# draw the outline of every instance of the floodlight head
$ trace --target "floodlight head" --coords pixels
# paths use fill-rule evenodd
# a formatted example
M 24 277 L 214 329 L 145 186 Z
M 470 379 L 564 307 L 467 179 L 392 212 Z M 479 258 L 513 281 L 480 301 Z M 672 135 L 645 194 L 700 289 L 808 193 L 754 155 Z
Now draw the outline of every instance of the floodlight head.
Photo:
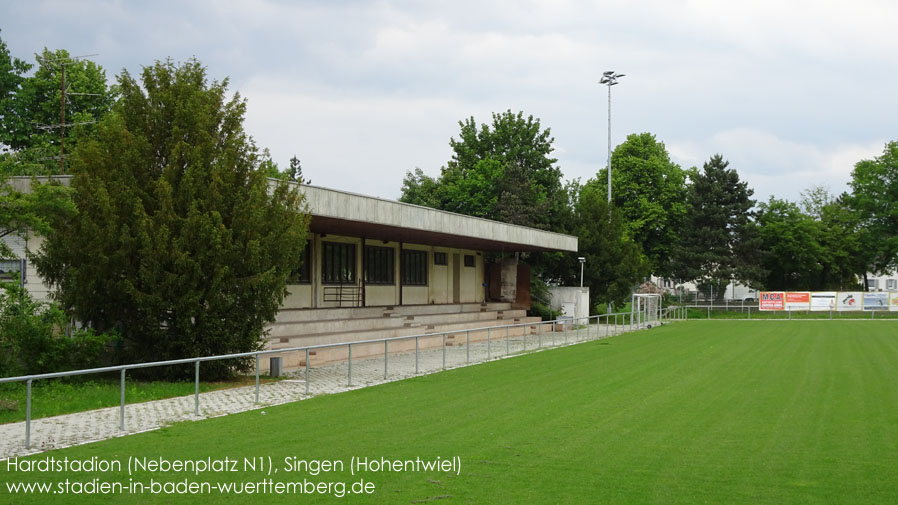
M 586 258 L 584 257 L 578 257 L 579 262 L 584 263 L 586 262 Z
M 603 76 L 598 83 L 608 85 L 609 87 L 617 84 L 617 79 L 626 75 L 627 74 L 618 74 L 613 71 L 607 71 L 603 73 Z

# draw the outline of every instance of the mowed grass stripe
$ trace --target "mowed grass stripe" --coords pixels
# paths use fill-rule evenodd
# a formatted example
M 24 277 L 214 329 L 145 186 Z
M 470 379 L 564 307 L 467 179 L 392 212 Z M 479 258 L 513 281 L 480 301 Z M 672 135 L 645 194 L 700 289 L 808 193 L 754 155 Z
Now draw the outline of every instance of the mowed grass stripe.
M 395 459 L 461 456 L 463 463 L 462 475 L 401 473 L 366 475 L 378 487 L 375 496 L 352 496 L 351 503 L 409 503 L 440 498 L 438 503 L 898 503 L 898 391 L 898 325 L 883 321 L 799 321 L 765 322 L 701 321 L 671 325 L 627 335 L 272 408 L 198 423 L 184 423 L 164 430 L 51 453 L 72 458 L 158 456 L 174 459 L 268 456 L 350 460 L 353 455 Z M 257 503 L 261 496 L 166 497 L 161 501 L 175 503 Z M 7 496 L 0 486 L 0 503 L 46 503 L 46 496 Z M 117 503 L 155 503 L 152 497 L 119 496 L 106 501 Z M 93 503 L 97 497 L 56 496 L 53 503 Z M 205 476 L 236 481 L 258 481 L 259 475 Z M 2 479 L 37 480 L 48 476 L 11 476 L 0 463 Z M 302 503 L 333 503 L 334 497 L 302 496 Z M 272 503 L 297 503 L 297 497 L 265 497 Z M 321 475 L 313 480 L 351 480 L 348 475 Z M 174 480 L 183 476 L 154 476 Z

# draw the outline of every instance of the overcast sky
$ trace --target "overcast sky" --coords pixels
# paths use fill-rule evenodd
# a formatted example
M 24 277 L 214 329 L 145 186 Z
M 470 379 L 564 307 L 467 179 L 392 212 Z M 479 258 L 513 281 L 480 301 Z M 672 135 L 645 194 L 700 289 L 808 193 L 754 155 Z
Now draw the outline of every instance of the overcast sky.
M 134 74 L 158 59 L 185 60 L 196 55 L 214 79 L 230 78 L 231 89 L 248 99 L 246 129 L 283 169 L 294 154 L 301 158 L 304 173 L 316 185 L 397 199 L 405 172 L 418 167 L 434 177 L 450 158 L 449 138 L 458 134 L 458 120 L 472 116 L 480 123 L 490 121 L 490 112 L 510 110 L 536 116 L 554 135 L 557 161 L 566 178 L 590 179 L 605 164 L 607 144 L 607 88 L 596 83 L 605 69 L 627 74 L 612 90 L 612 146 L 622 142 L 629 133 L 650 132 L 665 143 L 674 161 L 684 168 L 703 164 L 712 154 L 721 153 L 764 201 L 771 195 L 797 200 L 803 188 L 823 184 L 836 193 L 844 190 L 855 162 L 881 154 L 885 141 L 898 139 L 898 1 L 877 1 L 603 1 L 599 2 L 458 0 L 446 1 L 77 1 L 4 0 L 0 5 L 0 34 L 13 55 L 30 60 L 44 47 L 68 49 L 73 55 L 96 53 L 110 80 L 123 68 Z

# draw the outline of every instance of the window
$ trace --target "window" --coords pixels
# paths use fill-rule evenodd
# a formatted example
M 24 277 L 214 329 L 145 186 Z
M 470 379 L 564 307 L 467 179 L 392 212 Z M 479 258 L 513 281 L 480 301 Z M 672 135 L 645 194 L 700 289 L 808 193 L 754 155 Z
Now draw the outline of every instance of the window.
M 415 250 L 402 250 L 402 285 L 427 285 L 427 252 Z
M 887 289 L 890 290 L 894 290 L 898 289 L 898 280 L 894 279 L 888 279 L 887 282 Z
M 308 241 L 301 255 L 299 266 L 291 271 L 287 282 L 291 284 L 308 284 L 311 282 L 310 271 L 310 244 Z
M 434 265 L 446 265 L 448 264 L 447 257 L 447 253 L 443 252 L 435 252 L 434 255 Z
M 868 279 L 867 282 L 867 287 L 868 291 L 872 290 L 876 290 L 878 287 L 878 279 Z
M 365 279 L 367 284 L 394 284 L 394 249 L 389 247 L 365 246 Z
M 18 259 L 11 260 L 0 260 L 0 281 L 13 282 L 18 284 L 23 276 L 22 272 L 24 269 L 24 260 Z
M 474 267 L 475 265 L 475 257 L 472 255 L 464 255 L 464 266 L 467 267 Z
M 356 275 L 356 245 L 352 244 L 331 242 L 322 242 L 322 283 L 327 284 L 351 284 L 355 283 Z

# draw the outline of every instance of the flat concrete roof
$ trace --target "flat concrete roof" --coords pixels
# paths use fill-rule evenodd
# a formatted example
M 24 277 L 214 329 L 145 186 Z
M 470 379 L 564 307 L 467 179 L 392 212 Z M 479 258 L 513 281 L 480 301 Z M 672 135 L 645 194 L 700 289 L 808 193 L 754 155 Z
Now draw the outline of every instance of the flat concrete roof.
M 382 240 L 490 251 L 520 252 L 543 251 L 558 251 L 575 252 L 579 249 L 577 237 L 474 217 L 401 202 L 310 185 L 294 184 L 305 196 L 311 218 L 311 232 L 359 237 L 375 240 Z M 18 191 L 30 191 L 31 177 L 13 177 L 11 182 Z M 67 186 L 71 183 L 71 175 L 38 177 L 41 183 L 51 178 Z
M 370 239 L 493 251 L 521 252 L 528 251 L 562 251 L 575 252 L 579 249 L 577 237 L 484 219 L 380 198 L 309 185 L 296 185 L 305 196 L 312 218 L 310 227 L 312 232 L 354 236 Z

